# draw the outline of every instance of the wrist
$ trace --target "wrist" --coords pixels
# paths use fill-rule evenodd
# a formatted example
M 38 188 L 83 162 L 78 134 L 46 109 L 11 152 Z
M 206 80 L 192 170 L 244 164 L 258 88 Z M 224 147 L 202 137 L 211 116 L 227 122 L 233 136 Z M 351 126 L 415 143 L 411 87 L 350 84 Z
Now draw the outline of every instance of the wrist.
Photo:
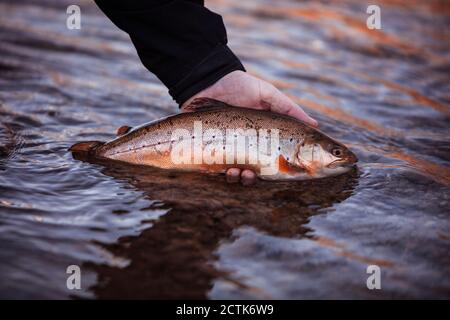
M 220 44 L 206 57 L 185 77 L 174 86 L 169 89 L 169 92 L 176 102 L 181 106 L 197 94 L 216 83 L 219 80 L 230 73 L 236 71 L 245 71 L 244 67 L 240 61 L 226 45 Z

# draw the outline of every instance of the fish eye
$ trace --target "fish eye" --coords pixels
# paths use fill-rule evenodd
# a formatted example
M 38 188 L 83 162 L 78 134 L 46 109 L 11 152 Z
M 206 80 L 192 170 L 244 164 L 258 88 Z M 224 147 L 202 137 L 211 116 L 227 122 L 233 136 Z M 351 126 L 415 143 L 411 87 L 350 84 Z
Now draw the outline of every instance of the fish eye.
M 331 150 L 332 155 L 336 157 L 340 157 L 343 156 L 343 152 L 341 148 L 336 147 Z

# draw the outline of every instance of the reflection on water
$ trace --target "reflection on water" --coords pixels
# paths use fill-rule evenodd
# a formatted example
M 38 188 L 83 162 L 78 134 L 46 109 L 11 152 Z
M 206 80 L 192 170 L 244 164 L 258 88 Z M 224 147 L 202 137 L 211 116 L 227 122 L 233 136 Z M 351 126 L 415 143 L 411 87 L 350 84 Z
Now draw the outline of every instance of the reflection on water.
M 167 209 L 168 211 L 137 237 L 123 237 L 117 242 L 103 247 L 117 256 L 132 262 L 124 269 L 107 266 L 87 264 L 88 268 L 92 267 L 98 274 L 100 284 L 92 288 L 99 298 L 137 297 L 144 298 L 157 298 L 162 296 L 170 298 L 206 298 L 216 279 L 224 281 L 229 285 L 239 288 L 243 295 L 256 289 L 234 278 L 232 272 L 213 267 L 217 249 L 221 244 L 230 242 L 234 235 L 243 228 L 253 228 L 265 234 L 281 238 L 303 239 L 301 238 L 315 239 L 306 225 L 312 216 L 350 196 L 356 182 L 357 173 L 353 172 L 339 177 L 298 183 L 272 183 L 262 182 L 250 190 L 244 186 L 223 184 L 223 178 L 186 173 L 173 173 L 161 170 L 129 165 L 104 163 L 108 167 L 101 172 L 120 181 L 126 181 L 149 198 L 159 200 L 143 210 Z M 144 274 L 157 275 L 148 277 Z
M 449 217 L 450 177 L 450 121 L 449 70 L 450 62 L 449 5 L 441 1 L 381 1 L 383 30 L 366 30 L 365 23 L 367 3 L 359 1 L 257 1 L 213 0 L 207 4 L 224 16 L 232 49 L 242 58 L 248 70 L 273 82 L 320 121 L 322 130 L 352 147 L 360 159 L 358 171 L 329 179 L 291 183 L 260 183 L 251 188 L 226 184 L 224 177 L 171 172 L 121 164 L 75 161 L 66 149 L 77 140 L 109 140 L 120 125 L 136 125 L 177 111 L 160 82 L 143 68 L 127 36 L 116 29 L 91 2 L 82 1 L 82 30 L 68 30 L 65 26 L 65 8 L 72 2 L 31 1 L 0 1 L 0 267 L 0 297 L 55 298 L 85 297 L 210 298 L 387 298 L 450 297 L 450 221 Z M 66 266 L 73 264 L 82 266 L 82 291 L 66 290 Z M 374 263 L 382 268 L 382 290 L 374 292 L 366 289 L 366 267 Z

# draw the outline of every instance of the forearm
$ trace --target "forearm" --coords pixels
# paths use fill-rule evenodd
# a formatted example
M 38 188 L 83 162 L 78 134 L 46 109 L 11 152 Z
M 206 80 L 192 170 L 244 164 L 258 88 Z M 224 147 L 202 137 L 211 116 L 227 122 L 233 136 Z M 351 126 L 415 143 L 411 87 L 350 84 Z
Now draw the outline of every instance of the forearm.
M 169 89 L 169 93 L 180 105 L 193 95 L 211 85 L 228 73 L 237 70 L 245 70 L 239 60 L 227 46 L 227 37 L 225 28 L 221 17 L 205 8 L 202 1 L 176 0 L 172 1 L 162 0 L 143 1 L 129 0 L 116 1 L 112 0 L 96 0 L 97 4 L 106 15 L 120 28 L 129 34 L 132 41 L 144 66 L 156 75 Z

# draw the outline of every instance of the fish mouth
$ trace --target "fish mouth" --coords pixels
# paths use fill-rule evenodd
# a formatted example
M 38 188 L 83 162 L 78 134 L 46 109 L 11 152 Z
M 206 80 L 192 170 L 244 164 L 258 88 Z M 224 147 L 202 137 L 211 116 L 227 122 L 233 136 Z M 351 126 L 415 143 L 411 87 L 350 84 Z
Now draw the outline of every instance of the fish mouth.
M 331 169 L 343 167 L 353 167 L 357 164 L 356 163 L 358 160 L 356 156 L 353 155 L 344 159 L 339 159 L 332 162 L 326 166 L 326 167 Z

